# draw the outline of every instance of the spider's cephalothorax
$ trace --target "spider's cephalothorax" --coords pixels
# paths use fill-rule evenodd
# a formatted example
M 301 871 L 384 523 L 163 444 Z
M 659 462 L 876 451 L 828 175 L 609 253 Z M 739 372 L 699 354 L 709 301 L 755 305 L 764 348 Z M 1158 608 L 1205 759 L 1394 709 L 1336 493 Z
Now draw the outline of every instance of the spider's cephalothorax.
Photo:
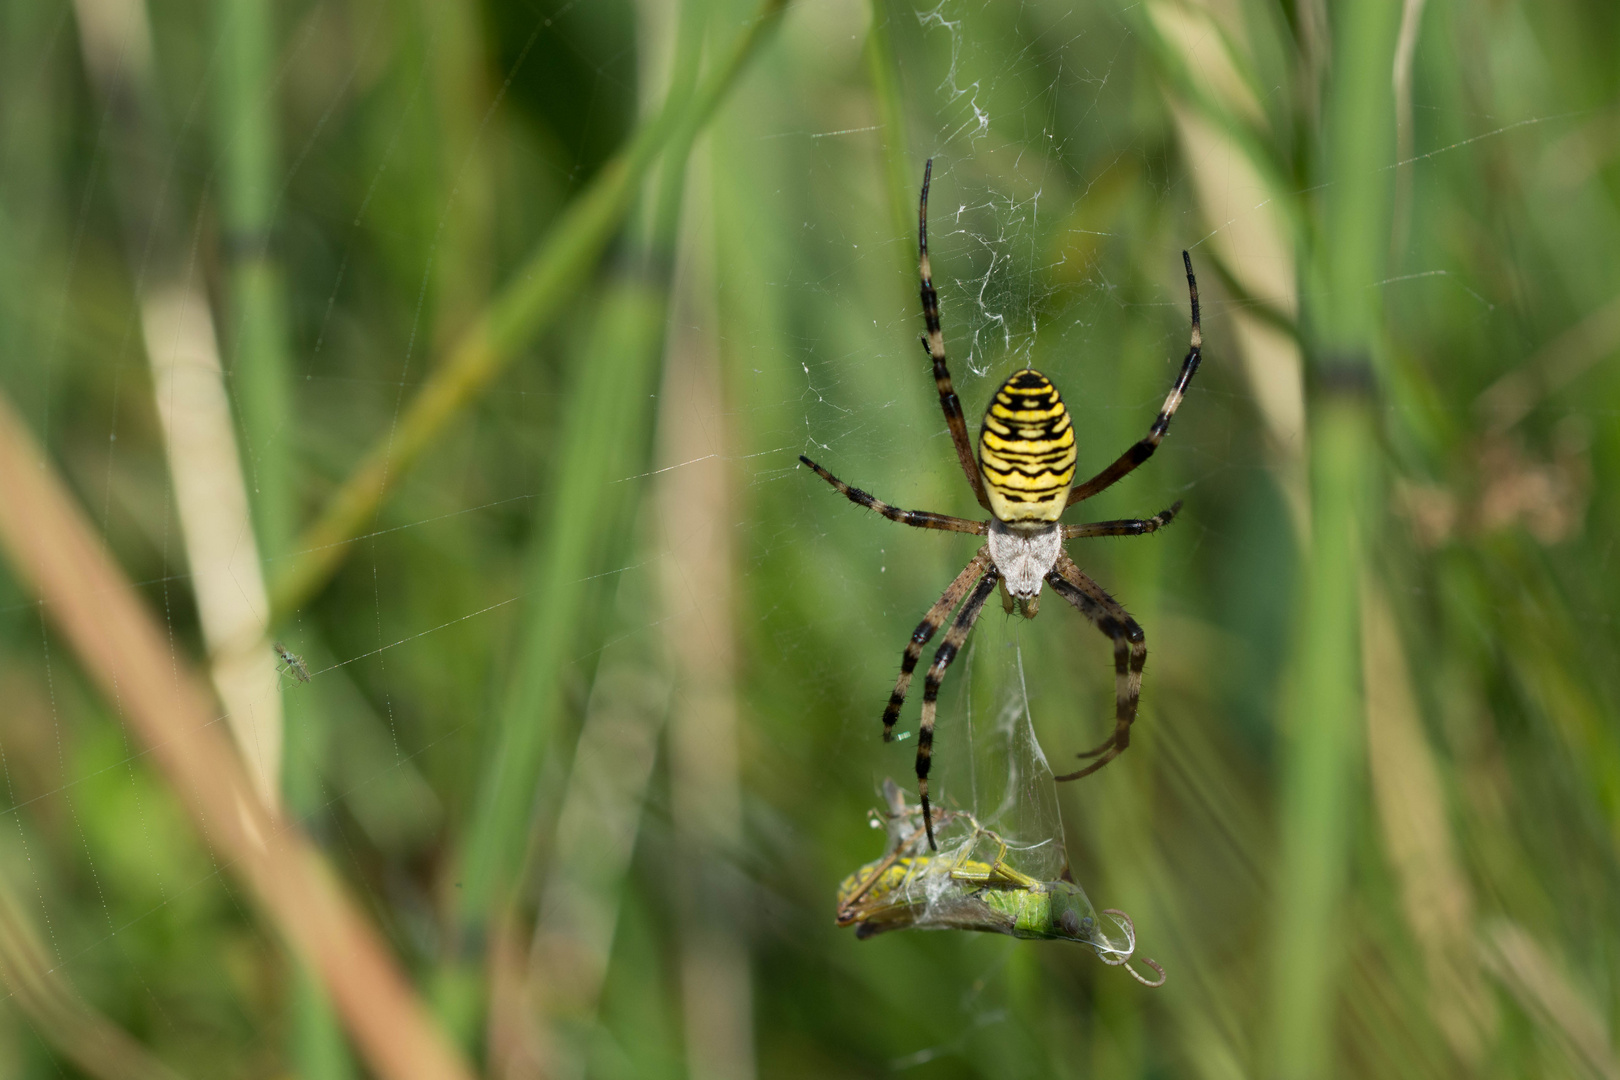
M 901 510 L 846 484 L 803 455 L 800 459 L 844 496 L 895 521 L 918 527 L 985 536 L 987 540 L 917 626 L 903 655 L 900 675 L 883 716 L 884 739 L 891 738 L 922 650 L 941 627 L 950 624 L 925 676 L 916 765 L 922 813 L 931 849 L 934 845 L 928 783 L 939 686 L 991 594 L 999 585 L 1024 614 L 1033 618 L 1042 584 L 1049 585 L 1113 641 L 1116 676 L 1115 731 L 1097 747 L 1078 756 L 1097 759 L 1082 769 L 1055 777 L 1059 781 L 1075 780 L 1099 769 L 1125 750 L 1136 714 L 1146 651 L 1143 631 L 1133 618 L 1065 553 L 1062 541 L 1084 537 L 1142 535 L 1166 526 L 1179 510 L 1180 502 L 1150 518 L 1060 525 L 1063 510 L 1104 490 L 1148 459 L 1162 440 L 1201 359 L 1201 334 L 1196 283 L 1188 255 L 1183 252 L 1191 306 L 1190 348 L 1177 377 L 1147 435 L 1092 478 L 1073 486 L 1077 456 L 1071 416 L 1051 381 L 1033 369 L 1017 372 L 1001 385 L 987 407 L 976 457 L 959 401 L 950 379 L 928 256 L 926 229 L 931 160 L 925 168 L 919 208 L 920 293 L 926 329 L 922 342 L 931 359 L 936 388 L 960 464 L 977 500 L 992 518 L 980 522 L 924 511 Z

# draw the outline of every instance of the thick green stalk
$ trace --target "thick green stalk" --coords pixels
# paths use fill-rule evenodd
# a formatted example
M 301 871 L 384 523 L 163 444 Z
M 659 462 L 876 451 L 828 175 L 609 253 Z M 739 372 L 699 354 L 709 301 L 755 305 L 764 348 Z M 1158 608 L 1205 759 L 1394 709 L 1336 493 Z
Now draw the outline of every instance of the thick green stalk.
M 242 428 L 261 551 L 270 562 L 287 551 L 296 528 L 287 448 L 293 440 L 283 279 L 272 245 L 273 213 L 279 175 L 273 73 L 276 36 L 268 0 L 220 0 L 217 20 L 223 64 L 216 116 L 222 229 L 229 268 L 229 369 Z
M 288 553 L 297 528 L 292 447 L 296 444 L 283 273 L 273 242 L 276 194 L 280 180 L 274 71 L 277 36 L 269 0 L 220 0 L 216 14 L 222 65 L 215 118 L 222 231 L 228 267 L 227 356 L 259 549 L 268 564 Z M 292 982 L 290 1055 L 299 1076 L 315 1080 L 346 1080 L 355 1073 L 341 1025 L 321 980 L 301 965 Z M 306 695 L 283 698 L 284 744 L 282 790 L 295 817 L 314 811 L 321 740 L 310 738 L 311 708 Z
M 323 586 L 347 552 L 349 542 L 368 526 L 388 491 L 453 420 L 481 395 L 520 350 L 565 313 L 571 312 L 576 291 L 620 227 L 647 172 L 660 153 L 683 131 L 696 131 L 706 123 L 785 8 L 787 0 L 765 0 L 728 55 L 713 68 L 694 94 L 671 95 L 655 118 L 641 127 L 618 155 L 606 163 L 492 304 L 450 351 L 405 408 L 395 429 L 376 443 L 299 542 L 300 557 L 272 587 L 273 621 L 300 607 Z
M 1359 583 L 1378 453 L 1372 407 L 1377 383 L 1373 360 L 1381 332 L 1376 284 L 1386 256 L 1394 132 L 1389 74 L 1400 7 L 1398 0 L 1369 0 L 1340 8 L 1334 31 L 1337 46 L 1321 145 L 1326 183 L 1317 249 L 1303 260 L 1314 287 L 1304 291 L 1316 301 L 1309 315 L 1313 391 L 1309 419 L 1312 525 L 1303 578 L 1280 789 L 1281 861 L 1274 949 L 1272 1073 L 1286 1080 L 1322 1077 L 1332 1072 L 1343 936 L 1343 895 L 1348 883 L 1352 823 L 1360 793 Z
M 1273 1022 L 1274 1076 L 1291 1079 L 1324 1076 L 1331 1057 L 1338 967 L 1341 961 L 1340 904 L 1348 866 L 1351 804 L 1358 797 L 1359 715 L 1357 602 L 1367 467 L 1374 446 L 1366 401 L 1353 398 L 1321 402 L 1311 417 L 1313 539 L 1305 576 L 1302 621 L 1298 629 L 1281 792 L 1282 863 L 1278 881 Z

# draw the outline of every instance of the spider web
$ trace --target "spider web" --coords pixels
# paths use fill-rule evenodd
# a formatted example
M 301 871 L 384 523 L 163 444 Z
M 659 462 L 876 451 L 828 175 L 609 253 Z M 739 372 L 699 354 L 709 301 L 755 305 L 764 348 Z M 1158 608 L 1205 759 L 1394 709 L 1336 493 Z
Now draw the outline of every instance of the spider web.
M 1029 708 L 1021 643 L 1023 628 L 1012 617 L 993 612 L 982 617 L 959 673 L 952 672 L 962 681 L 940 711 L 945 721 L 936 725 L 936 742 L 940 744 L 937 789 L 941 807 L 963 809 L 1009 844 L 1008 864 L 1038 880 L 1057 881 L 1068 868 L 1064 832 L 1050 767 L 1036 737 Z M 972 847 L 971 836 L 962 842 Z
M 839 95 L 845 73 L 861 71 L 866 5 L 804 3 L 785 26 L 768 93 L 741 94 L 724 121 L 735 190 L 756 191 L 725 259 L 753 258 L 725 287 L 786 311 L 769 334 L 738 320 L 712 332 L 737 369 L 716 415 L 737 435 L 614 482 L 650 486 L 721 460 L 738 493 L 719 530 L 734 539 L 742 665 L 744 814 L 730 862 L 767 883 L 717 906 L 742 924 L 768 887 L 785 898 L 790 926 L 826 929 L 830 882 L 849 867 L 839 841 L 888 776 L 910 783 L 915 737 L 884 747 L 878 718 L 909 632 L 971 550 L 961 537 L 907 530 L 848 506 L 792 462 L 801 448 L 846 480 L 898 505 L 975 516 L 916 340 L 915 239 L 886 193 L 883 137 L 864 103 Z M 1164 163 L 1164 131 L 1141 128 L 1130 56 L 1140 47 L 1123 8 L 946 0 L 891 7 L 911 200 L 926 156 L 934 159 L 929 242 L 954 380 L 974 431 L 988 393 L 1013 370 L 1031 364 L 1054 378 L 1075 417 L 1084 476 L 1145 431 L 1186 347 L 1186 314 L 1178 251 L 1198 239 Z M 456 311 L 454 269 L 505 267 L 550 224 L 509 190 L 484 259 L 454 250 L 455 218 L 477 199 L 474 168 L 491 153 L 521 181 L 567 191 L 600 162 L 592 111 L 636 91 L 635 55 L 603 48 L 575 3 L 502 7 L 486 78 L 494 88 L 455 155 L 434 159 L 436 52 L 401 28 L 388 4 L 302 6 L 280 59 L 291 119 L 278 212 L 295 287 L 291 313 L 300 420 L 272 441 L 300 461 L 317 496 L 399 419 Z M 460 434 L 447 437 L 358 541 L 338 585 L 290 631 L 314 681 L 272 691 L 314 705 L 313 742 L 288 752 L 319 774 L 300 820 L 386 917 L 402 952 L 431 962 L 445 946 L 435 911 L 451 882 L 448 852 L 525 609 L 544 605 L 523 578 L 524 546 L 553 496 L 572 326 L 531 349 Z M 139 749 L 63 675 L 68 664 L 29 601 L 5 601 L 30 652 L 11 682 L 25 722 L 0 734 L 12 829 L 7 856 L 55 967 L 105 993 L 110 1009 L 236 1074 L 233 1043 L 268 1056 L 274 1032 L 241 1033 L 255 999 L 209 959 L 194 964 L 216 980 L 201 991 L 163 964 L 192 923 L 209 925 L 208 948 L 271 952 L 271 934 L 237 929 L 243 907 L 219 865 L 194 845 Z M 988 606 L 941 694 L 932 779 L 936 804 L 968 811 L 1009 843 L 1009 865 L 1043 882 L 1072 871 L 1104 903 L 1089 797 L 1056 790 L 1046 756 L 1093 745 L 1112 727 L 1113 675 L 1108 641 L 1051 593 L 1033 623 Z M 184 653 L 198 641 L 186 563 L 148 410 L 138 319 L 123 299 L 94 306 L 100 320 L 81 320 L 74 298 L 123 256 L 96 236 L 113 217 L 104 147 L 92 138 L 48 260 L 61 289 L 25 323 L 45 362 L 16 388 L 40 437 L 59 445 L 91 508 Z M 658 560 L 694 541 L 657 534 L 648 508 L 591 580 L 605 582 L 596 624 L 568 643 L 563 696 L 580 744 L 549 759 L 535 813 L 541 836 L 569 832 L 571 763 L 640 778 L 620 799 L 621 872 L 642 882 L 622 918 L 632 940 L 614 970 L 657 969 L 657 909 L 680 867 L 660 731 L 671 690 L 640 671 L 658 666 Z M 185 37 L 155 6 L 157 55 L 194 47 L 204 54 L 165 69 L 177 144 L 165 158 L 200 289 L 215 257 L 203 115 L 226 59 Z M 1089 517 L 1146 516 L 1231 466 L 1227 442 L 1190 414 L 1227 393 L 1204 373 L 1163 451 Z M 1175 527 L 1192 536 L 1159 566 L 1105 543 L 1080 560 L 1107 587 L 1130 581 L 1156 650 L 1153 580 L 1178 581 L 1207 527 L 1192 511 Z M 570 56 L 589 105 L 578 129 L 537 133 L 510 117 L 534 106 L 535 48 L 559 66 Z M 65 6 L 43 22 L 37 86 L 70 85 L 77 48 Z M 538 922 L 569 905 L 566 885 L 542 880 L 528 897 Z M 191 1046 L 182 1033 L 197 1014 L 221 1046 Z M 1144 717 L 1150 719 L 1161 671 L 1157 651 L 1148 667 Z M 998 1001 L 966 1005 L 972 1024 L 996 1022 Z M 922 681 L 917 678 L 900 730 L 914 731 Z M 1221 311 L 1206 305 L 1205 333 L 1221 334 Z
M 1153 141 L 1119 120 L 1130 111 L 1126 81 L 1115 74 L 1134 37 L 1118 15 L 1031 17 L 1018 55 L 982 55 L 979 29 L 1004 16 L 995 6 L 947 1 L 895 16 L 907 104 L 923 122 L 909 131 L 918 180 L 922 158 L 933 157 L 928 241 L 951 371 L 974 437 L 983 403 L 996 385 L 1021 366 L 1039 367 L 1064 391 L 1080 437 L 1080 474 L 1096 469 L 1145 430 L 1185 349 L 1185 302 L 1177 247 L 1193 239 L 1163 225 L 1163 263 L 1145 274 L 1119 262 L 1122 175 L 1133 177 L 1145 200 L 1167 196 L 1152 183 L 1159 166 Z M 1068 846 L 1059 802 L 1036 728 L 1065 753 L 1098 742 L 1113 717 L 1111 652 L 1105 638 L 1049 591 L 1039 619 L 1026 624 L 990 602 L 942 691 L 930 783 L 936 804 L 966 810 L 1009 842 L 1012 866 L 1041 880 L 1056 880 L 1068 867 Z M 908 288 L 875 326 L 868 349 L 807 361 L 806 451 L 842 478 L 894 504 L 976 517 L 931 390 L 925 358 L 912 349 L 920 318 Z M 897 651 L 926 603 L 956 569 L 938 550 L 970 551 L 935 534 L 900 537 L 887 521 L 838 533 L 844 543 L 876 545 L 884 573 L 901 572 L 880 604 Z M 1149 470 L 1171 468 L 1209 453 L 1183 420 Z M 1142 502 L 1140 481 L 1133 496 L 1106 495 L 1074 517 L 1147 516 L 1162 507 Z M 910 785 L 912 740 L 884 752 L 871 780 L 874 792 L 890 775 Z M 914 257 L 914 234 L 859 258 L 904 265 Z M 924 652 L 901 727 L 912 727 L 930 651 Z M 1111 358 L 1123 322 L 1137 323 L 1129 357 Z M 1110 550 L 1075 553 L 1107 568 Z M 829 506 L 816 514 L 820 526 L 846 510 Z M 1137 365 L 1142 373 L 1121 377 L 1121 364 Z M 851 718 L 857 739 L 869 722 Z M 894 608 L 909 602 L 912 622 Z

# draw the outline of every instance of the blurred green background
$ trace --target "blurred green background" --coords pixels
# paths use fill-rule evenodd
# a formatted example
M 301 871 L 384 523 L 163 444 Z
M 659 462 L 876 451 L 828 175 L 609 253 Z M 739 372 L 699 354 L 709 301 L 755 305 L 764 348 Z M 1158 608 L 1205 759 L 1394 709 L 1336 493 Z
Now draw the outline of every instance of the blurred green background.
M 1609 3 L 1271 0 L 811 2 L 560 0 L 9 0 L 0 7 L 0 383 L 187 661 L 206 667 L 260 782 L 316 840 L 480 1074 L 492 1077 L 1131 1076 L 1620 1077 L 1620 735 L 1616 641 L 1620 370 L 1620 9 Z M 1072 554 L 1144 624 L 1150 655 L 1131 751 L 1059 796 L 1073 873 L 1099 907 L 1125 908 L 1170 981 L 1151 992 L 1074 946 L 940 932 L 856 939 L 832 924 L 836 884 L 882 848 L 865 817 L 886 775 L 909 783 L 914 742 L 882 745 L 878 720 L 907 635 L 973 548 L 970 538 L 903 529 L 848 504 L 795 462 L 801 452 L 896 505 L 973 514 L 916 340 L 915 185 L 934 157 L 931 245 L 953 371 L 974 431 L 990 390 L 1026 362 L 1054 378 L 1075 416 L 1085 476 L 1144 434 L 1186 350 L 1185 248 L 1202 286 L 1205 363 L 1159 454 L 1072 519 L 1146 516 L 1184 499 L 1174 527 L 1152 538 L 1075 541 Z M 0 1076 L 367 1076 L 321 989 L 251 905 L 17 574 L 1 573 Z M 1109 643 L 1051 596 L 1037 621 L 1012 629 L 992 602 L 984 634 L 1016 635 L 1036 730 L 1059 771 L 1112 723 Z M 969 805 L 962 697 L 945 693 L 938 750 L 945 802 Z M 265 632 L 304 657 L 313 680 L 241 681 L 231 657 L 269 664 Z M 991 695 L 1012 668 L 978 659 L 955 673 Z M 127 1053 L 84 1051 L 122 1030 Z

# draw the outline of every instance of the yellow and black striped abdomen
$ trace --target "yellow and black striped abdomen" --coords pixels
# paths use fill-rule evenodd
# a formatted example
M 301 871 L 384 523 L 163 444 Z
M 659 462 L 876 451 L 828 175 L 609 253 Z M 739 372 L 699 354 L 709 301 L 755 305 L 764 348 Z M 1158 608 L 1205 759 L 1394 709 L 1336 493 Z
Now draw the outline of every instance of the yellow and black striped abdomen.
M 1056 521 L 1064 510 L 1075 473 L 1076 451 L 1072 420 L 1054 385 L 1043 374 L 1025 369 L 1008 378 L 994 395 L 984 417 L 979 446 L 979 462 L 991 509 L 998 519 L 1008 522 Z

